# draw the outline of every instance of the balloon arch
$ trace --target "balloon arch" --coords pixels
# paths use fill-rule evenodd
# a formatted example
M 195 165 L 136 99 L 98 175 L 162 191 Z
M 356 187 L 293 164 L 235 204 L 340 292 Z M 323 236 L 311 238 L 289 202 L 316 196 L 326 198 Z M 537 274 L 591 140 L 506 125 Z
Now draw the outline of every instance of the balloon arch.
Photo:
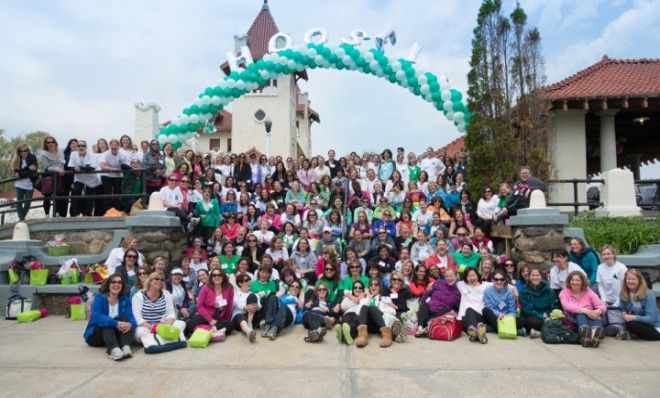
M 443 112 L 447 119 L 455 125 L 460 132 L 465 132 L 468 128 L 471 116 L 460 92 L 450 86 L 447 78 L 422 70 L 409 60 L 387 56 L 383 51 L 375 48 L 368 49 L 348 44 L 332 45 L 310 43 L 305 46 L 299 46 L 265 54 L 262 59 L 248 65 L 242 70 L 232 72 L 214 87 L 207 87 L 195 102 L 187 108 L 168 125 L 161 128 L 156 138 L 161 144 L 170 143 L 177 149 L 202 127 L 206 133 L 212 133 L 212 118 L 229 103 L 245 94 L 264 86 L 268 81 L 280 75 L 292 73 L 306 69 L 327 68 L 354 70 L 384 78 L 407 89 L 414 94 L 433 104 L 435 108 Z

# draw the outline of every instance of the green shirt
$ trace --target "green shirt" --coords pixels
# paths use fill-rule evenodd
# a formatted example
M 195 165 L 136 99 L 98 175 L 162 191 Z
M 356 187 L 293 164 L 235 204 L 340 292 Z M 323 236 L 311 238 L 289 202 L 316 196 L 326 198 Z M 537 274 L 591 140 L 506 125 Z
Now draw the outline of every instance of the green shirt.
M 342 279 L 339 285 L 339 290 L 348 291 L 352 291 L 353 286 L 354 282 L 353 278 L 349 275 Z M 362 275 L 358 278 L 362 282 L 365 289 L 366 291 L 369 281 L 369 280 L 366 276 Z
M 418 182 L 419 178 L 419 174 L 421 173 L 421 168 L 418 166 L 416 165 L 413 167 L 408 166 L 409 176 L 409 180 L 411 181 Z
M 457 251 L 450 254 L 455 260 L 459 268 L 459 272 L 462 272 L 465 268 L 469 267 L 476 268 L 478 265 L 480 260 L 480 256 L 478 252 L 473 252 L 468 256 L 464 256 L 461 251 Z
M 220 258 L 220 264 L 223 271 L 228 274 L 234 273 L 236 266 L 238 263 L 241 257 L 237 255 L 233 255 L 231 258 L 227 258 L 225 255 L 221 255 Z
M 271 279 L 266 282 L 262 282 L 258 279 L 251 282 L 250 289 L 253 293 L 257 294 L 261 299 L 263 305 L 263 298 L 270 294 L 274 294 L 277 292 L 277 288 L 275 284 Z

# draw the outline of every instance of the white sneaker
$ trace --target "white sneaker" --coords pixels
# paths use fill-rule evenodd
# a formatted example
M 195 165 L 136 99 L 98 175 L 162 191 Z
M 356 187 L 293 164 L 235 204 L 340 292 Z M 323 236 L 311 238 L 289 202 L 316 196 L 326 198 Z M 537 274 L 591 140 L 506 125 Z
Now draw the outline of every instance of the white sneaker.
M 192 232 L 194 229 L 198 224 L 200 220 L 199 218 L 194 217 L 190 219 L 190 220 L 187 228 L 188 232 Z
M 122 351 L 121 349 L 124 358 L 131 358 L 133 353 L 129 345 L 126 345 L 122 347 Z
M 531 329 L 530 333 L 529 335 L 531 339 L 534 339 L 542 337 L 542 333 L 539 331 L 535 329 Z
M 109 355 L 109 358 L 115 361 L 119 361 L 119 360 L 123 359 L 124 355 L 122 351 L 119 347 L 116 347 L 112 349 Z

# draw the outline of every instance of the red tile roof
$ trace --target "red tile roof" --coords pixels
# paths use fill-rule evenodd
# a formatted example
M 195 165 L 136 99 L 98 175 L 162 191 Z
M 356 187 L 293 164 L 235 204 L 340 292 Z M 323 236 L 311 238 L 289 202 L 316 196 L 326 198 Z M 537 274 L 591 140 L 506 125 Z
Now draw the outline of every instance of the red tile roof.
M 465 151 L 465 134 L 455 139 L 445 146 L 439 149 L 439 151 L 444 152 L 448 157 L 454 158 L 457 153 Z
M 255 61 L 261 59 L 268 51 L 268 42 L 272 36 L 279 32 L 278 28 L 269 9 L 268 5 L 266 0 L 261 10 L 253 22 L 247 33 L 247 42 L 252 56 Z
M 218 132 L 232 132 L 232 114 L 225 110 L 221 110 L 216 118 L 214 125 Z
M 588 98 L 619 97 L 643 97 L 660 95 L 660 59 L 611 59 L 605 55 L 601 61 L 565 79 L 544 88 L 546 98 L 552 101 L 556 100 Z

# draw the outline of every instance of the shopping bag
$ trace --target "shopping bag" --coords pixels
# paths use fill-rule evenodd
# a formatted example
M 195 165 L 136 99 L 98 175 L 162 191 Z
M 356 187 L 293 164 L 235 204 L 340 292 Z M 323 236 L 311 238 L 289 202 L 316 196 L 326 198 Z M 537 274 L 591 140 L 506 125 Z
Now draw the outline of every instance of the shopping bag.
M 8 270 L 10 286 L 18 282 L 19 280 L 19 272 L 14 269 L 10 268 Z
M 82 321 L 87 320 L 87 307 L 85 303 L 81 303 L 79 304 L 71 304 L 70 307 L 70 317 L 72 321 Z
M 168 340 L 177 340 L 179 337 L 181 332 L 179 327 L 172 325 L 160 323 L 156 328 L 156 333 L 160 336 Z
M 18 313 L 17 319 L 18 323 L 30 323 L 41 318 L 42 317 L 41 312 L 40 310 L 28 310 L 30 311 L 25 311 L 19 314 Z
M 189 346 L 197 348 L 206 348 L 211 340 L 213 332 L 200 328 L 196 328 L 189 340 Z
M 32 301 L 18 294 L 9 297 L 7 301 L 5 319 L 8 320 L 16 320 L 19 314 L 26 311 L 30 310 L 32 305 Z
M 30 285 L 44 285 L 47 283 L 48 275 L 48 269 L 31 269 L 30 272 Z
M 497 322 L 498 336 L 501 339 L 516 339 L 517 337 L 516 318 L 513 316 L 507 315 Z

